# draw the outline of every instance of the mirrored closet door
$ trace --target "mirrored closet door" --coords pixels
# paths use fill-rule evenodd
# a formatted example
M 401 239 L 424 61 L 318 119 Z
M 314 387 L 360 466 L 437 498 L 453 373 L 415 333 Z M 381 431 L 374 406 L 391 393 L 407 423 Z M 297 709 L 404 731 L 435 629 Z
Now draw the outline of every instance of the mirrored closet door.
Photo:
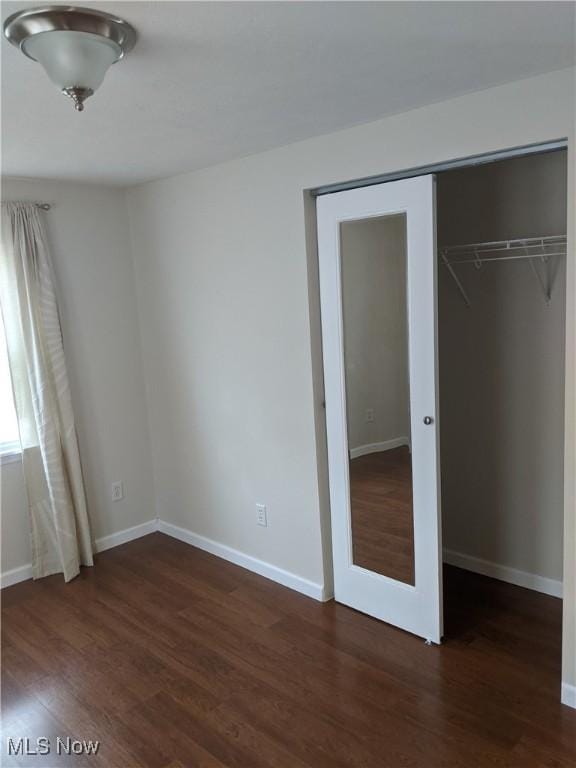
M 434 177 L 425 176 L 322 196 L 317 202 L 323 344 L 335 590 L 336 600 L 438 643 L 442 633 L 441 558 L 439 498 L 437 399 L 436 266 Z

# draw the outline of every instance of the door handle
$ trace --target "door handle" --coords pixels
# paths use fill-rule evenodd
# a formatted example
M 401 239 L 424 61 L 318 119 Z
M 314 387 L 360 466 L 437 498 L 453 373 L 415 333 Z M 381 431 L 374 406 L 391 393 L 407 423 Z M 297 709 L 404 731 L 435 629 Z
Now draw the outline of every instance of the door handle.
M 430 425 L 433 423 L 434 419 L 430 416 L 425 416 L 423 419 L 423 423 L 426 425 Z

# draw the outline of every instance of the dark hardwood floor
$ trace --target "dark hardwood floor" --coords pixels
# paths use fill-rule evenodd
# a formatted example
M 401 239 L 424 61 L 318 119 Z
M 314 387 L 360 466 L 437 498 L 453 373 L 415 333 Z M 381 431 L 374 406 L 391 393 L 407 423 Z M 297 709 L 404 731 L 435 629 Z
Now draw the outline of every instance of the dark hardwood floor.
M 411 457 L 408 447 L 404 446 L 389 450 L 360 456 L 350 461 L 350 483 L 353 560 L 355 564 L 372 571 L 414 585 L 414 535 L 413 530 Z
M 476 766 L 573 768 L 576 763 L 576 712 L 559 704 L 561 606 L 558 600 L 453 569 L 446 572 L 447 641 L 440 647 L 427 647 L 423 641 L 335 603 L 319 603 L 163 535 L 154 534 L 97 556 L 97 565 L 66 586 L 59 575 L 10 587 L 2 592 L 3 729 L 3 765 L 139 767 L 162 768 L 334 768 L 352 766 L 367 768 L 472 768 Z M 6 738 L 57 736 L 101 741 L 97 756 L 6 758 Z

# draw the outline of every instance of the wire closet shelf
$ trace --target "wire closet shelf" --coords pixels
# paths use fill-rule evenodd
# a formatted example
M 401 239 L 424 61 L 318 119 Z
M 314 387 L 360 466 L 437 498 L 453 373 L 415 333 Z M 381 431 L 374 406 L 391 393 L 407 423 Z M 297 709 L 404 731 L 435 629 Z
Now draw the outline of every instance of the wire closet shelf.
M 474 264 L 478 270 L 485 264 L 492 262 L 497 263 L 507 261 L 528 261 L 547 303 L 551 301 L 551 279 L 548 267 L 549 259 L 556 257 L 565 257 L 567 252 L 567 236 L 546 236 L 539 237 L 473 243 L 439 248 L 439 253 L 443 263 L 453 278 L 460 293 L 467 306 L 471 307 L 471 303 L 466 291 L 455 269 L 456 266 L 464 264 Z M 546 273 L 544 277 L 538 269 L 536 262 L 543 263 Z

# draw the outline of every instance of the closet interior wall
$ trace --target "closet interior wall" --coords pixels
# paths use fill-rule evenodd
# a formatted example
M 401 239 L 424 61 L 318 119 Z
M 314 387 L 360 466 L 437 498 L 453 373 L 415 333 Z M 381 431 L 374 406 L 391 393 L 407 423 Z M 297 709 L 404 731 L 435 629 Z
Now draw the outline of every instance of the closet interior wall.
M 483 265 L 467 264 L 455 267 L 472 303 L 467 307 L 446 267 L 440 261 L 438 267 L 442 506 L 445 560 L 455 553 L 474 570 L 478 560 L 533 576 L 535 581 L 551 580 L 562 585 L 565 284 L 565 257 L 549 259 L 553 277 L 551 299 L 548 305 L 528 261 L 509 261 Z M 440 247 L 477 242 L 566 234 L 566 151 L 558 151 L 439 174 L 437 187 L 438 241 Z

